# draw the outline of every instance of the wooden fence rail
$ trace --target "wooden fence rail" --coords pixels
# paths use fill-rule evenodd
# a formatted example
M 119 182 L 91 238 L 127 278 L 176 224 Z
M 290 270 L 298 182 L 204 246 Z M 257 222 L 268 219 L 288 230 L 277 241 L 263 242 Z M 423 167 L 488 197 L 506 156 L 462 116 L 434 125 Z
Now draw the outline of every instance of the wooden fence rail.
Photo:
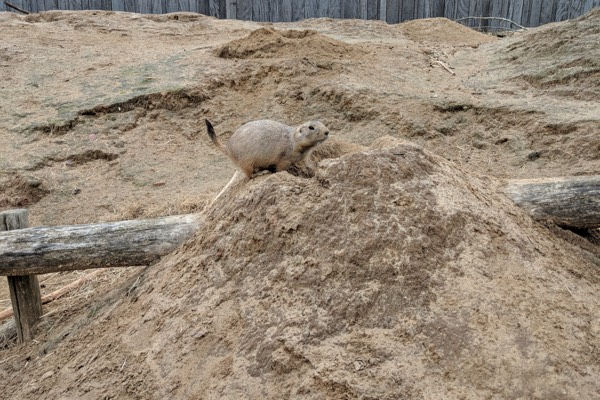
M 507 19 L 522 25 L 531 27 L 578 17 L 600 6 L 600 0 L 9 0 L 9 3 L 30 12 L 38 12 L 50 10 L 84 10 L 89 9 L 143 13 L 195 12 L 222 18 L 260 21 L 283 22 L 295 21 L 306 18 L 328 17 L 335 18 L 378 19 L 392 23 L 396 23 L 419 18 L 444 17 L 454 20 L 470 17 L 495 17 Z M 500 20 L 490 21 L 480 21 L 470 20 L 465 23 L 471 26 L 503 26 L 507 24 Z M 0 11 L 11 11 L 4 3 L 0 0 Z
M 0 232 L 0 275 L 12 276 L 49 273 L 96 268 L 147 265 L 173 250 L 200 228 L 203 218 L 198 214 L 189 214 L 155 219 L 135 220 L 82 225 L 30 228 Z
M 201 227 L 204 218 L 198 214 L 173 216 L 147 220 L 136 220 L 84 225 L 27 228 L 27 210 L 13 210 L 0 213 L 0 275 L 7 275 L 17 335 L 19 343 L 34 338 L 35 327 L 42 313 L 42 305 L 38 280 L 35 274 L 42 274 L 62 271 L 125 266 L 147 265 L 172 251 Z

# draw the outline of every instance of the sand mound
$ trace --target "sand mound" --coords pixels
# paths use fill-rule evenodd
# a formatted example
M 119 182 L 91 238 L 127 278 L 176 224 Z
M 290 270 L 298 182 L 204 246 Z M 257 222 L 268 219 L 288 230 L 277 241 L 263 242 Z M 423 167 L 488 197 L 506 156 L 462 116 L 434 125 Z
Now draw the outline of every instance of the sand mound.
M 398 25 L 398 28 L 409 38 L 414 41 L 457 46 L 471 46 L 475 47 L 483 43 L 491 42 L 498 39 L 494 36 L 481 33 L 446 18 L 428 18 L 408 21 Z
M 523 80 L 538 88 L 547 89 L 555 94 L 589 100 L 596 100 L 600 98 L 600 35 L 600 8 L 578 19 L 558 24 L 552 24 L 535 30 L 528 34 L 522 36 L 516 42 L 509 44 L 505 50 L 508 63 L 513 65 L 520 73 L 514 77 L 519 80 Z
M 121 397 L 160 398 L 490 398 L 593 398 L 600 388 L 598 355 L 597 269 L 532 221 L 493 189 L 493 182 L 467 176 L 451 164 L 411 144 L 383 137 L 365 151 L 335 145 L 328 152 L 351 152 L 341 157 L 322 161 L 318 176 L 310 180 L 283 173 L 262 176 L 223 197 L 207 212 L 206 225 L 196 237 L 152 269 L 128 292 L 130 297 L 114 310 L 96 317 L 91 329 L 65 339 L 52 358 L 65 357 L 62 368 L 43 382 L 46 397 L 98 397 L 119 387 Z
M 224 58 L 254 58 L 277 57 L 287 57 L 294 56 L 303 57 L 319 56 L 333 59 L 346 57 L 359 51 L 353 46 L 331 38 L 311 30 L 284 30 L 280 31 L 266 28 L 261 28 L 252 32 L 246 37 L 228 43 L 215 50 L 218 56 Z

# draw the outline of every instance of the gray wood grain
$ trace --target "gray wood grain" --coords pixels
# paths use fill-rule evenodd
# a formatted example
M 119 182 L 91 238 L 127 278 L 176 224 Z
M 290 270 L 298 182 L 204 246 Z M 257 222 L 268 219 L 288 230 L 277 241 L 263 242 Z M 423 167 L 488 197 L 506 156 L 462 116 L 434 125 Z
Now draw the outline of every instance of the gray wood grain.
M 430 12 L 430 17 L 443 17 L 444 15 L 444 11 L 445 1 L 443 0 L 433 0 L 431 1 Z
M 169 0 L 166 4 L 166 11 L 167 13 L 171 13 L 181 11 L 180 2 L 180 0 Z
M 305 0 L 304 3 L 304 18 L 316 18 L 318 15 L 318 0 Z
M 219 0 L 209 0 L 209 15 L 218 18 L 220 14 L 220 4 Z
M 29 227 L 28 226 L 28 213 L 27 209 L 15 209 L 13 210 L 0 212 L 0 231 L 7 231 L 25 228 Z
M 269 3 L 263 0 L 252 0 L 252 6 L 253 20 L 256 21 L 263 22 L 270 21 Z
M 370 20 L 374 20 L 379 19 L 379 17 L 378 10 L 380 1 L 378 0 L 367 0 L 367 14 L 366 18 Z
M 81 0 L 69 0 L 69 10 L 81 10 Z
M 283 19 L 281 7 L 281 1 L 275 0 L 265 0 L 268 2 L 269 6 L 269 20 L 272 22 L 283 22 Z
M 334 18 L 342 18 L 342 1 L 345 1 L 343 0 L 329 0 L 328 2 L 329 4 L 329 8 L 328 6 L 329 12 L 329 17 Z
M 196 0 L 196 1 L 198 5 L 199 12 L 204 15 L 209 15 L 209 1 L 207 0 Z M 237 3 L 241 2 L 239 1 L 241 0 L 237 0 Z
M 469 0 L 469 5 L 468 16 L 477 16 L 477 12 L 478 0 Z M 476 20 L 470 20 L 466 21 L 466 26 L 476 27 L 479 25 L 480 21 Z
M 193 12 L 195 13 L 199 13 L 200 8 L 197 0 L 187 0 L 186 5 L 187 9 L 185 11 Z M 234 1 L 236 0 L 231 0 Z
M 151 14 L 152 12 L 153 1 L 147 1 L 145 2 L 141 2 L 138 4 L 138 8 L 137 12 L 141 13 L 142 14 Z
M 368 19 L 368 1 L 366 0 L 359 0 L 359 15 L 358 17 L 362 19 Z
M 36 327 L 42 314 L 42 306 L 39 282 L 37 276 L 33 275 L 25 276 L 11 276 L 7 277 L 15 324 L 17 332 L 18 343 L 21 343 L 32 340 L 35 335 Z
M 252 20 L 252 0 L 237 0 L 237 18 L 241 20 Z
M 17 334 L 18 342 L 22 343 L 33 339 L 35 335 L 35 329 L 41 315 L 42 311 L 40 288 L 37 276 L 32 275 L 26 276 L 12 276 L 8 277 L 8 284 Z
M 447 18 L 452 19 L 456 19 L 456 9 L 457 3 L 456 5 L 457 0 L 446 0 L 445 3 L 444 12 L 444 16 Z
M 226 0 L 226 18 L 229 19 L 237 19 L 237 0 Z
M 556 12 L 554 17 L 554 21 L 563 21 L 567 19 L 568 19 L 568 14 L 569 4 L 570 0 L 558 0 L 557 3 L 556 8 Z
M 379 4 L 378 7 L 379 7 L 378 11 L 379 15 L 379 19 L 383 21 L 387 21 L 387 0 L 379 0 Z
M 524 0 L 523 6 L 522 10 L 521 25 L 526 27 L 530 26 L 529 23 L 530 13 L 532 0 Z
M 399 1 L 397 0 L 387 0 L 386 11 L 386 21 L 389 23 L 395 23 L 399 22 Z
M 590 11 L 595 8 L 600 8 L 600 0 L 584 0 L 582 11 L 584 13 L 586 13 Z
M 317 17 L 330 17 L 329 12 L 329 0 L 318 0 L 317 3 Z
M 42 306 L 39 282 L 35 275 L 22 275 L 18 276 L 8 276 L 8 284 L 18 340 L 19 344 L 34 338 L 36 326 L 42 313 Z M 0 213 L 0 231 L 17 231 L 28 227 L 28 213 L 26 209 L 17 209 Z
M 111 1 L 99 0 L 89 0 L 88 5 L 89 9 L 92 10 L 112 10 L 112 3 Z
M 292 21 L 297 21 L 303 19 L 304 17 L 305 10 L 304 9 L 304 0 L 292 0 Z
M 583 14 L 583 1 L 581 0 L 572 0 L 569 5 L 569 19 L 573 19 Z
M 469 16 L 469 6 L 470 0 L 457 0 L 457 12 L 455 17 L 456 19 L 463 18 Z
M 279 9 L 279 22 L 288 22 L 292 21 L 292 0 L 283 0 L 280 2 Z
M 489 16 L 491 11 L 491 5 L 489 1 L 487 0 L 481 0 L 482 6 L 482 16 Z M 486 27 L 489 25 L 489 21 L 485 20 L 486 21 L 481 21 L 481 26 Z M 528 1 L 530 0 L 526 0 Z
M 400 11 L 402 15 L 402 21 L 409 21 L 416 18 L 417 14 L 415 6 L 416 1 L 414 0 L 405 0 L 401 2 L 402 6 L 400 7 Z
M 495 16 L 500 18 L 504 18 L 508 15 L 509 5 L 509 1 L 513 0 L 497 0 L 497 7 Z M 499 30 L 510 28 L 511 24 L 506 21 L 500 20 L 495 20 L 490 22 L 492 22 L 494 27 Z M 492 26 L 492 24 L 489 25 Z
M 360 5 L 359 0 L 344 0 L 343 3 L 343 12 L 342 17 L 348 19 L 360 18 Z
M 588 176 L 553 178 L 530 180 L 510 181 L 504 192 L 520 207 L 526 210 L 535 218 L 549 219 L 558 225 L 579 228 L 600 228 L 600 175 Z
M 123 0 L 123 5 L 124 11 L 129 12 L 136 13 L 134 12 L 139 12 L 140 8 L 137 0 Z
M 112 10 L 115 11 L 124 11 L 125 9 L 124 1 L 120 0 L 112 0 Z M 70 9 L 72 9 L 71 7 Z
M 490 5 L 490 16 L 494 17 L 498 17 L 500 16 L 501 4 L 501 0 L 491 0 Z M 488 23 L 491 28 L 496 29 L 498 26 L 498 21 L 496 20 L 492 20 L 488 21 Z
M 532 0 L 531 5 L 530 17 L 528 23 L 529 26 L 535 26 L 539 25 L 541 10 L 542 4 L 542 0 Z M 502 14 L 499 11 L 498 15 Z
M 20 8 L 27 11 L 31 13 L 36 13 L 40 11 L 38 1 L 32 0 L 24 0 L 23 2 L 22 0 L 22 5 Z M 16 5 L 15 3 L 8 0 L 12 4 Z
M 199 214 L 185 215 L 143 220 L 135 220 L 107 223 L 69 226 L 29 228 L 14 231 L 0 232 L 0 275 L 10 276 L 48 273 L 80 269 L 135 265 L 146 265 L 173 250 L 200 228 L 203 220 Z
M 150 10 L 149 12 L 155 14 L 161 14 L 165 12 L 163 8 L 163 0 L 150 0 L 148 1 Z
M 542 0 L 541 11 L 540 13 L 539 24 L 545 24 L 553 21 L 553 15 L 556 11 L 556 1 L 554 0 Z
M 510 19 L 515 22 L 522 24 L 522 18 L 523 0 L 513 0 L 511 3 L 511 7 L 509 11 L 508 19 Z

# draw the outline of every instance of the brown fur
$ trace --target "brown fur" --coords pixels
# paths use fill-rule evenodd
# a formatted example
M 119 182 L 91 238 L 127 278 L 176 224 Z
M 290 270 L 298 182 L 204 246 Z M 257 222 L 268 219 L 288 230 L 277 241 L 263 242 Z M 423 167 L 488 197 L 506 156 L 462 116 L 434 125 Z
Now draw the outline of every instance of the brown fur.
M 320 121 L 310 121 L 295 127 L 289 126 L 279 122 L 270 120 L 261 120 L 249 122 L 237 129 L 226 144 L 222 144 L 216 135 L 211 123 L 205 119 L 208 134 L 213 143 L 218 147 L 250 178 L 256 173 L 264 170 L 268 170 L 273 172 L 287 170 L 290 166 L 303 160 L 312 150 L 318 144 L 327 139 L 329 131 Z

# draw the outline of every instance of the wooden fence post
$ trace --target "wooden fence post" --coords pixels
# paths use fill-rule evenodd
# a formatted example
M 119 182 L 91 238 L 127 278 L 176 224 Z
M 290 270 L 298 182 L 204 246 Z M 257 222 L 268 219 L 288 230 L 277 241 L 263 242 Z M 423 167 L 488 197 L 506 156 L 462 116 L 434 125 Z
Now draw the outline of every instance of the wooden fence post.
M 7 276 L 14 316 L 19 344 L 31 340 L 34 336 L 36 326 L 42 313 L 42 309 L 40 289 L 39 283 L 36 275 L 26 275 L 22 276 Z M 4 231 L 27 228 L 28 226 L 28 211 L 25 209 L 19 209 L 2 212 L 0 212 L 0 231 Z

